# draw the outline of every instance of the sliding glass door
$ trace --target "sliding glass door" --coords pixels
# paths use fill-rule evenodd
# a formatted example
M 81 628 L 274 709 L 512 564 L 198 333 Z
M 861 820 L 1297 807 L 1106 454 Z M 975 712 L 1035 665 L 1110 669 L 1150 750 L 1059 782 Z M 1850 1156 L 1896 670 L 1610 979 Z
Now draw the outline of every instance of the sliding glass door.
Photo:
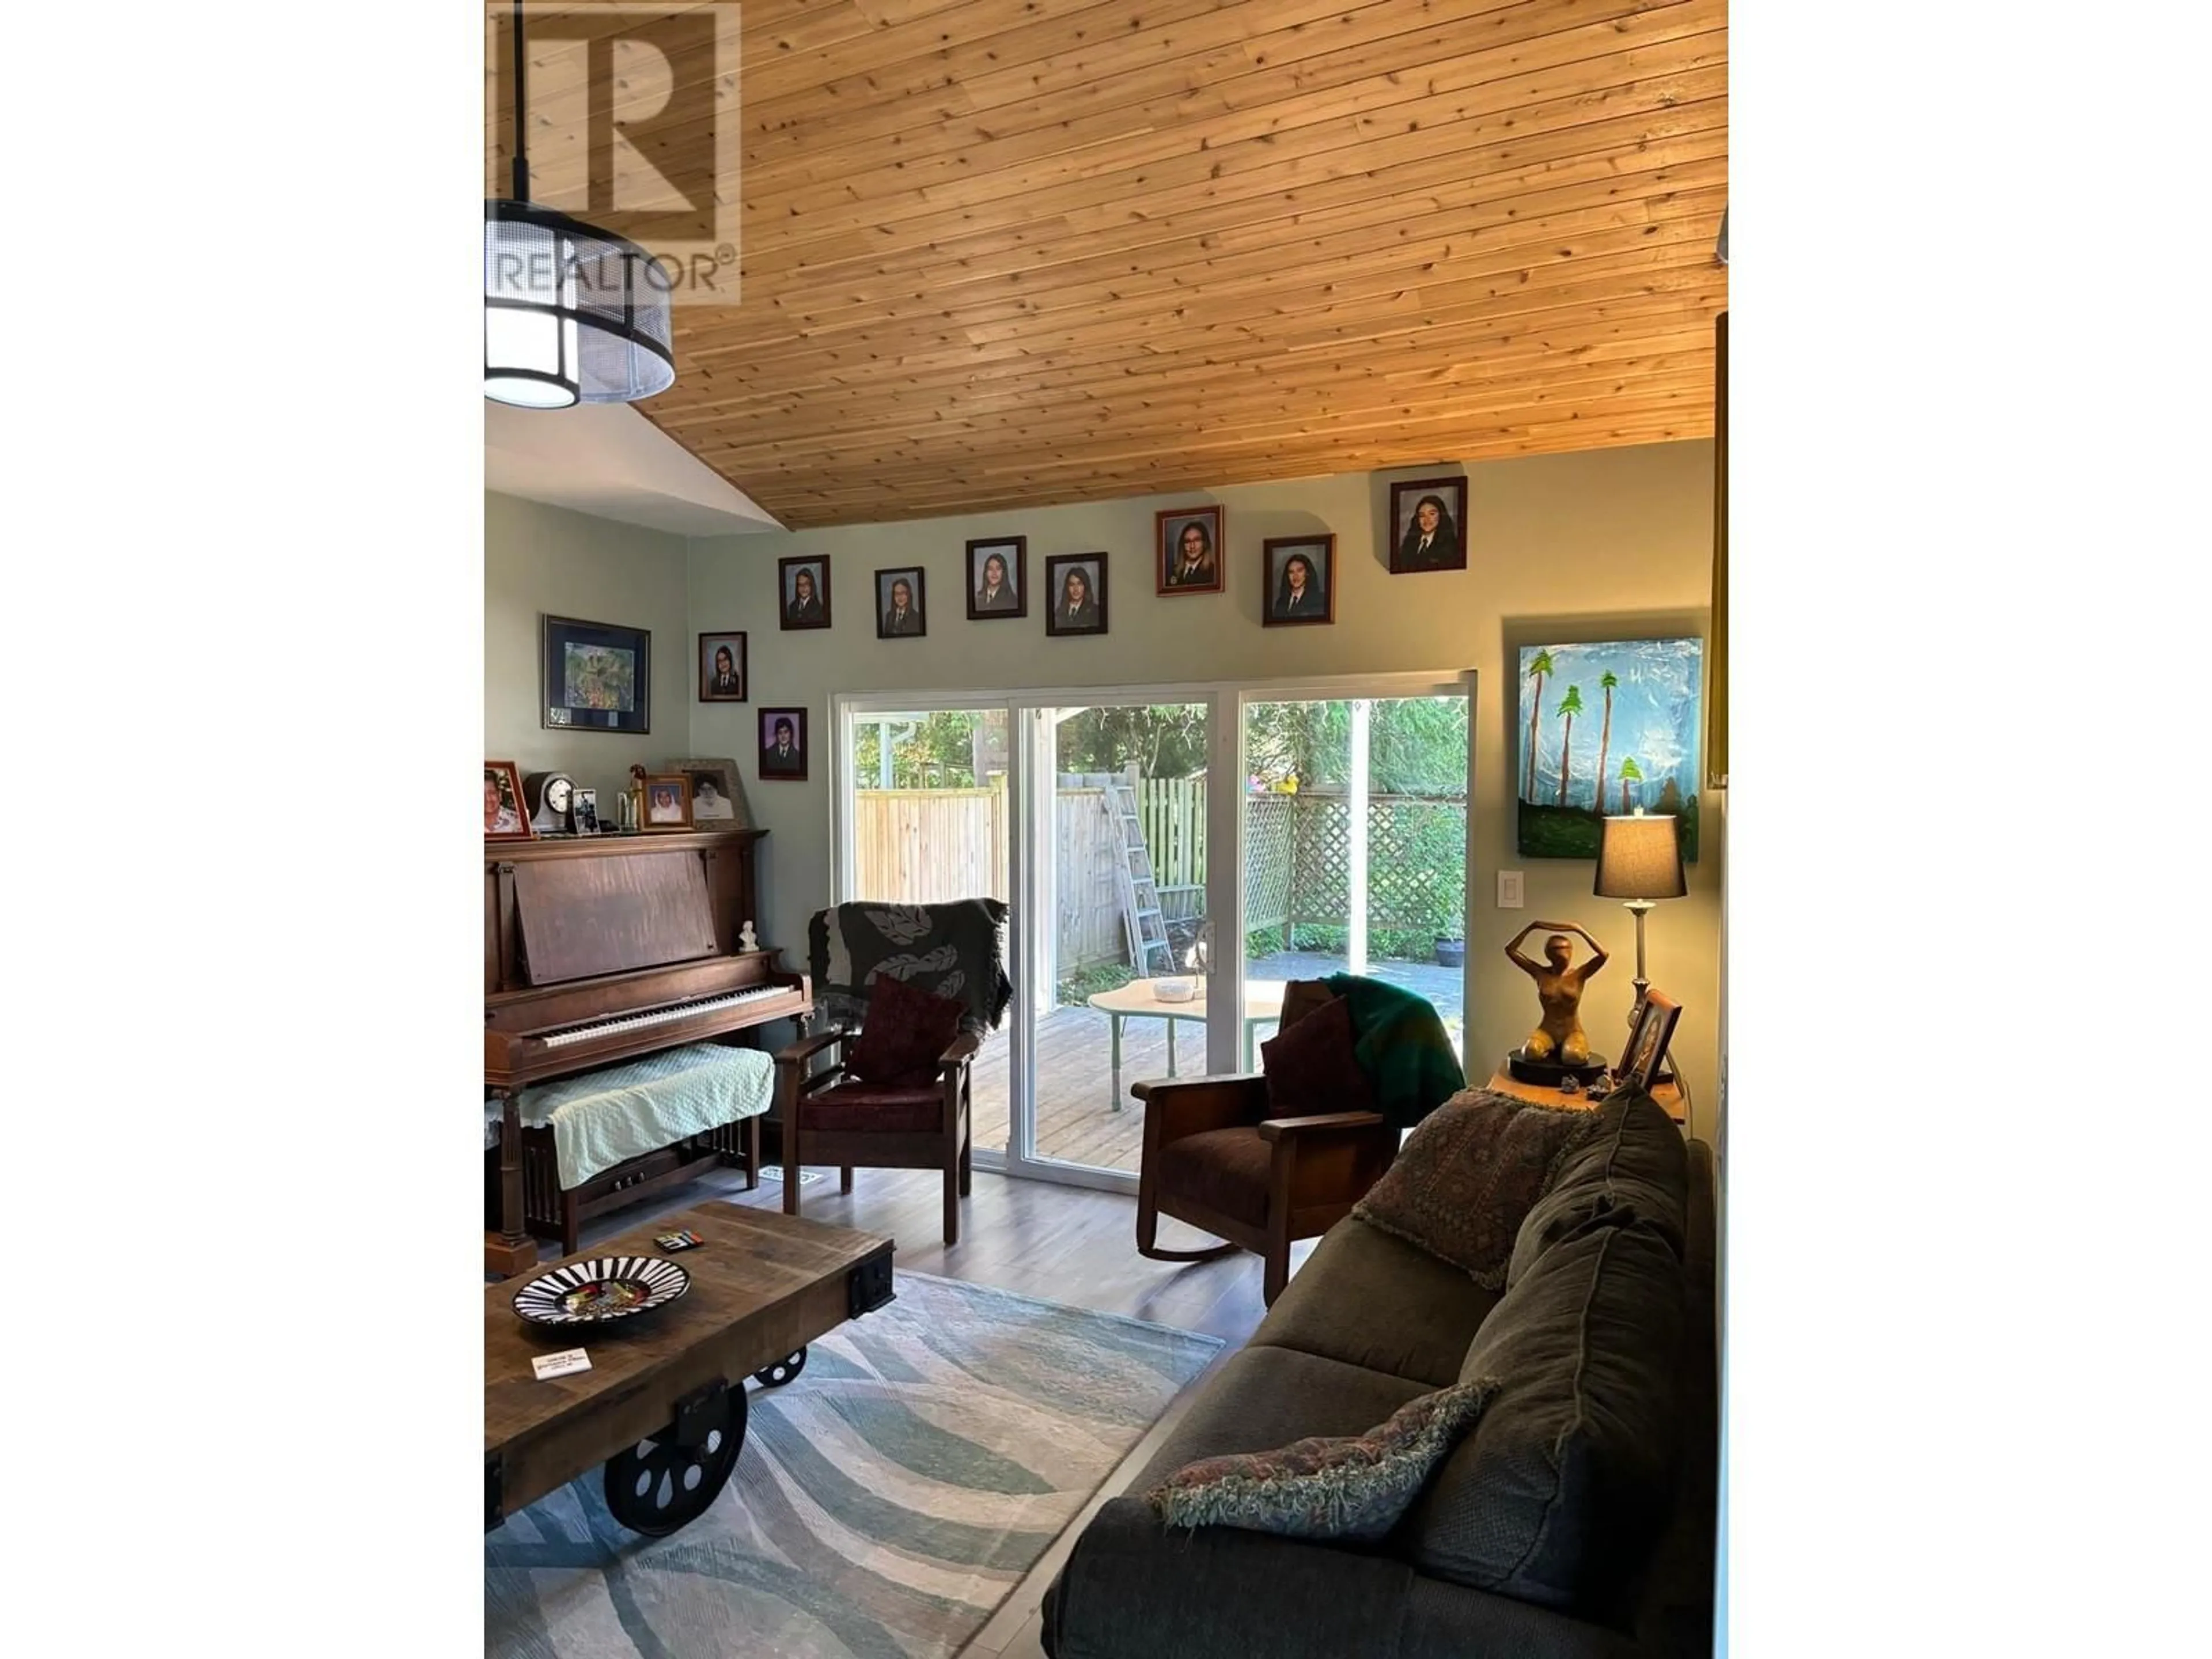
M 840 698 L 836 705 L 836 897 L 909 903 L 987 895 L 1009 902 L 1012 1013 L 978 1059 L 975 1079 L 976 1160 L 1015 1174 L 1133 1191 L 1144 1124 L 1133 1082 L 1255 1067 L 1289 979 L 1363 972 L 1407 985 L 1434 1001 L 1456 1037 L 1462 1026 L 1471 681 L 1398 676 L 1279 685 L 1164 685 L 1119 691 Z

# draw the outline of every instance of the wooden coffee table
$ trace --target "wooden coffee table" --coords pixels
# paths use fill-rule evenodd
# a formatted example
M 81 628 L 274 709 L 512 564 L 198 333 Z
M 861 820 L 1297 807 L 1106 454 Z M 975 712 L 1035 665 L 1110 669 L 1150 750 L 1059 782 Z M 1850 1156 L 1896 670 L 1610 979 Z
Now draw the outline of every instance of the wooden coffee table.
M 744 1378 L 770 1388 L 790 1383 L 803 1370 L 808 1346 L 844 1322 L 893 1300 L 891 1238 L 720 1201 L 670 1214 L 562 1262 L 611 1255 L 658 1256 L 681 1263 L 692 1278 L 689 1291 L 667 1306 L 598 1328 L 527 1325 L 511 1306 L 520 1279 L 485 1287 L 486 1528 L 602 1463 L 608 1504 L 617 1519 L 637 1532 L 663 1536 L 702 1514 L 727 1480 L 741 1449 L 747 1419 Z M 542 1381 L 532 1371 L 532 1357 L 582 1346 L 592 1369 Z M 654 1235 L 687 1230 L 706 1243 L 672 1255 L 653 1243 Z

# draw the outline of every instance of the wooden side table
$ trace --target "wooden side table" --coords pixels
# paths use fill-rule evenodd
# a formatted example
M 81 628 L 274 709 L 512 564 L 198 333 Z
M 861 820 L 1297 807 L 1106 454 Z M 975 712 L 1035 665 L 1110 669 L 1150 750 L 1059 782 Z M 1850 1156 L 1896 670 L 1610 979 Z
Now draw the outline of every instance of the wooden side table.
M 1561 1108 L 1589 1109 L 1603 1103 L 1593 1102 L 1586 1091 L 1569 1096 L 1554 1088 L 1524 1082 L 1512 1078 L 1509 1067 L 1502 1062 L 1495 1070 L 1486 1086 L 1491 1090 L 1536 1103 Z M 1687 1124 L 1687 1109 L 1678 1085 L 1671 1080 L 1654 1085 L 1651 1097 L 1679 1126 Z

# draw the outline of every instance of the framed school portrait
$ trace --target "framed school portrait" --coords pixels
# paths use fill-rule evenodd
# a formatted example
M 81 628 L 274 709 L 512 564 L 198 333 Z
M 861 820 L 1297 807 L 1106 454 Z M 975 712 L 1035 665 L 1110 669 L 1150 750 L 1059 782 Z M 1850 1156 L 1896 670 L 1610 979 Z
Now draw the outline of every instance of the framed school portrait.
M 1462 476 L 1394 482 L 1390 487 L 1391 556 L 1389 567 L 1393 574 L 1467 568 L 1466 521 L 1467 481 Z
M 746 635 L 743 632 L 700 633 L 697 637 L 700 702 L 746 702 Z
M 1217 506 L 1165 509 L 1156 514 L 1156 593 L 1162 595 L 1224 592 L 1224 546 L 1225 508 Z
M 1102 552 L 1049 556 L 1045 561 L 1048 610 L 1046 631 L 1048 636 L 1104 634 L 1107 630 L 1107 553 Z
M 807 710 L 801 708 L 763 708 L 759 714 L 760 744 L 757 774 L 763 780 L 805 781 L 807 777 Z
M 920 637 L 927 635 L 924 574 L 918 567 L 906 567 L 877 570 L 878 638 Z
M 778 564 L 780 627 L 785 630 L 825 629 L 831 627 L 830 558 L 825 555 L 781 558 Z
M 1263 544 L 1262 573 L 1265 584 L 1262 619 L 1266 627 L 1334 623 L 1335 594 L 1334 538 L 1334 535 L 1269 538 Z
M 967 614 L 969 620 L 1024 617 L 1027 614 L 1026 538 L 1013 537 L 969 541 L 967 544 Z

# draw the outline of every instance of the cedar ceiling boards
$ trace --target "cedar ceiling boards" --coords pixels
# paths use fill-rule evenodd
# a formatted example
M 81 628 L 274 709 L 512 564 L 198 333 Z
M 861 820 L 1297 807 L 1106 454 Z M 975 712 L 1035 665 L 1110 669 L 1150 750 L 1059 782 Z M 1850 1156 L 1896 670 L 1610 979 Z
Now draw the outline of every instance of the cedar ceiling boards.
M 1191 489 L 1235 483 L 1711 435 L 1715 331 L 1727 284 L 1713 251 L 1727 191 L 1727 14 L 1723 0 L 743 0 L 741 303 L 676 307 L 677 385 L 641 408 L 682 446 L 794 529 Z M 532 97 L 532 173 L 558 191 L 564 115 Z M 507 114 L 489 107 L 492 190 L 504 193 Z M 672 164 L 708 141 L 680 129 L 659 141 Z

